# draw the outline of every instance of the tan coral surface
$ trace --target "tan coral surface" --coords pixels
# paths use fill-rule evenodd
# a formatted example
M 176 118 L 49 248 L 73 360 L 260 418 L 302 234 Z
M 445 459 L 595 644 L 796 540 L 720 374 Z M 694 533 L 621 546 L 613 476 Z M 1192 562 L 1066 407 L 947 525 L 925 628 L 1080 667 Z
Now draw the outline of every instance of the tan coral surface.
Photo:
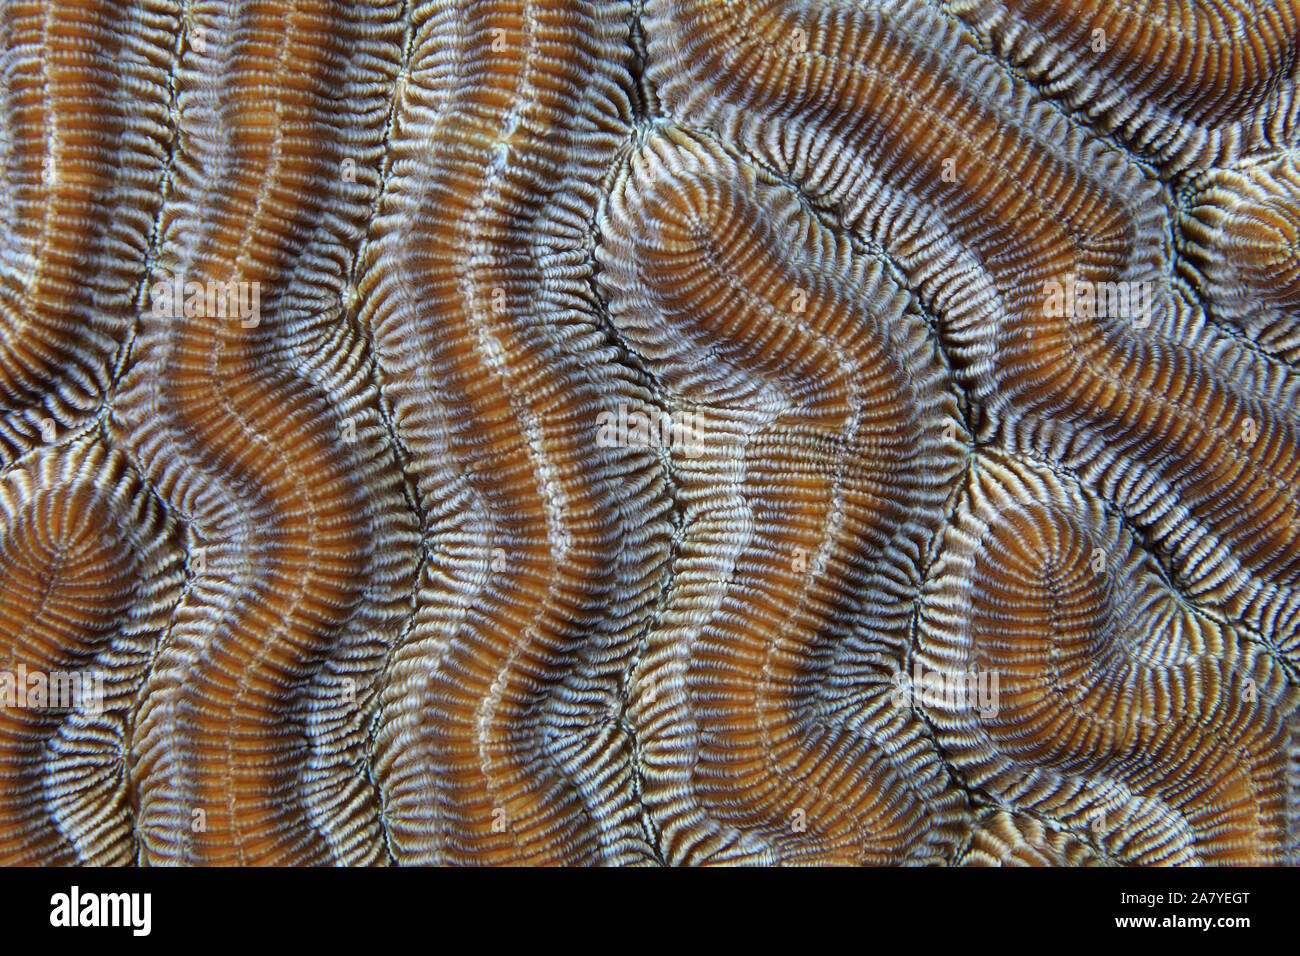
M 0 0 L 0 864 L 799 864 L 1100 865 L 1300 863 L 1300 2 L 1061 0 Z

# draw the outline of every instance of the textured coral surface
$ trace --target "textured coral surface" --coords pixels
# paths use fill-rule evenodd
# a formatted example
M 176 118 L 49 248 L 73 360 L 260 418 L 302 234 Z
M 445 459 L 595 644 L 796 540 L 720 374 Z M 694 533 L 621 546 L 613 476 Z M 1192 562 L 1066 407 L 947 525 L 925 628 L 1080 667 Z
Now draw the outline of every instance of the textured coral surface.
M 1282 864 L 1300 862 L 1300 5 L 1290 0 L 104 0 L 0 0 L 0 864 Z

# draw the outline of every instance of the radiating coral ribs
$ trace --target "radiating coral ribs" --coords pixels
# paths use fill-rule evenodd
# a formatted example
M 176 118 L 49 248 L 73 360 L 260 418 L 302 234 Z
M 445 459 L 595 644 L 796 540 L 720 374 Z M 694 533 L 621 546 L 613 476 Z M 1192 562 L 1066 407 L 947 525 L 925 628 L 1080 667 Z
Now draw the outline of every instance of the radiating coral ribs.
M 136 736 L 143 840 L 150 859 L 202 862 L 366 862 L 380 857 L 377 797 L 358 777 L 362 743 L 357 706 L 383 657 L 381 640 L 366 631 L 400 610 L 382 588 L 401 580 L 401 514 L 384 517 L 400 496 L 392 481 L 378 478 L 384 459 L 351 446 L 334 402 L 354 408 L 374 399 L 348 383 L 331 393 L 329 364 L 313 361 L 313 378 L 282 366 L 284 336 L 314 334 L 300 308 L 339 307 L 342 273 L 367 203 L 342 173 L 340 160 L 350 145 L 378 142 L 383 114 L 373 108 L 356 118 L 340 116 L 333 101 L 339 87 L 365 103 L 388 71 L 369 64 L 397 57 L 396 34 L 358 6 L 303 3 L 284 8 L 239 3 L 219 16 L 192 10 L 191 41 L 182 65 L 175 203 L 164 223 L 159 262 L 137 361 L 115 403 L 116 427 L 143 467 L 193 525 L 204 556 L 191 555 L 195 583 L 151 679 Z M 396 558 L 398 574 L 368 581 L 386 561 Z
M 986 712 L 963 698 L 925 701 L 944 748 L 969 782 L 1001 800 L 1056 821 L 1118 859 L 1132 863 L 1267 863 L 1285 860 L 1288 785 L 1281 715 L 1291 710 L 1285 678 L 1273 662 L 1237 632 L 1207 643 L 1199 633 L 1214 623 L 1185 608 L 1159 630 L 1144 618 L 1142 594 L 1152 585 L 1141 578 L 1115 521 L 1047 473 L 991 464 L 975 470 L 958 523 L 946 536 L 944 555 L 928 588 L 919 655 L 925 666 L 950 677 L 971 669 L 999 676 L 997 706 Z M 957 594 L 968 594 L 969 613 L 952 606 Z
M 1298 0 L 1081 0 L 91 0 L 0 2 L 0 848 L 7 862 L 354 864 L 925 863 L 1015 865 L 1296 862 L 1300 813 L 1300 344 Z M 104 712 L 9 704 L 17 667 L 105 672 Z
M 649 857 L 632 806 L 630 744 L 614 712 L 639 619 L 646 613 L 667 548 L 666 502 L 650 451 L 600 448 L 596 421 L 604 403 L 637 400 L 633 377 L 613 364 L 593 315 L 583 251 L 600 176 L 617 146 L 616 131 L 628 111 L 624 9 L 618 4 L 431 4 L 416 13 L 430 25 L 418 33 L 410 95 L 398 112 L 396 149 L 411 159 L 396 170 L 379 214 L 384 226 L 367 254 L 365 318 L 372 326 L 403 442 L 410 449 L 434 552 L 413 633 L 396 655 L 376 746 L 379 780 L 401 862 L 626 863 Z M 636 514 L 619 504 L 624 496 L 640 505 Z M 610 616 L 616 607 L 632 613 L 627 621 Z
M 1231 162 L 1245 152 L 1295 134 L 1294 120 L 1276 131 L 1273 120 L 1286 118 L 1295 97 L 1299 6 L 1292 0 L 1258 3 L 1218 0 L 1204 3 L 1142 2 L 1114 7 L 1095 2 L 1069 4 L 1045 0 L 1009 0 L 990 2 L 957 0 L 952 5 L 974 30 L 991 38 L 1000 55 L 1024 69 L 1052 95 L 1063 98 L 1085 121 L 1098 123 L 1162 165 L 1173 168 Z
M 126 764 L 122 761 L 136 698 L 180 585 L 180 555 L 170 540 L 170 522 L 117 451 L 80 443 L 32 453 L 0 481 L 0 559 L 6 571 L 0 594 L 0 819 L 0 862 L 15 864 L 126 864 L 136 861 L 135 823 Z
M 866 726 L 851 731 L 829 716 L 819 695 L 821 661 L 864 611 L 893 600 L 876 575 L 915 576 L 903 562 L 887 570 L 879 557 L 898 545 L 904 513 L 937 515 L 943 478 L 956 470 L 938 438 L 945 411 L 935 375 L 907 337 L 906 299 L 875 271 L 863 270 L 817 226 L 800 217 L 795 234 L 778 238 L 768 221 L 794 200 L 705 142 L 672 130 L 654 133 L 614 191 L 598 254 L 615 324 L 666 385 L 677 413 L 701 415 L 699 446 L 672 448 L 687 505 L 683 540 L 659 630 L 652 633 L 638 681 L 652 683 L 676 705 L 639 707 L 640 741 L 647 767 L 645 798 L 671 861 L 893 861 L 936 858 L 951 837 L 956 798 L 935 775 L 934 754 L 924 752 L 914 766 L 899 765 Z M 827 258 L 796 265 L 798 250 L 821 248 Z
M 1209 171 L 1197 180 L 1186 201 L 1175 240 L 1210 315 L 1243 329 L 1252 340 L 1293 369 L 1300 368 L 1300 263 L 1296 252 L 1300 229 L 1296 210 L 1300 195 L 1300 175 L 1294 153 L 1288 152 L 1267 162 L 1253 163 L 1240 168 Z
M 727 28 L 674 12 L 665 4 L 652 4 L 661 30 L 650 46 L 651 72 L 663 85 L 664 101 L 765 155 L 827 203 L 838 206 L 852 229 L 867 227 L 847 205 L 867 180 L 861 159 L 876 161 L 881 179 L 912 188 L 935 205 L 956 238 L 976 250 L 1008 307 L 1008 317 L 976 367 L 992 367 L 992 375 L 971 381 L 976 396 L 996 413 L 1011 446 L 1054 456 L 1079 469 L 1105 494 L 1118 493 L 1131 469 L 1148 469 L 1186 503 L 1176 515 L 1191 526 L 1171 539 L 1190 578 L 1213 576 L 1186 539 L 1208 533 L 1222 545 L 1214 559 L 1244 567 L 1231 586 L 1212 595 L 1228 614 L 1253 624 L 1276 619 L 1281 643 L 1293 654 L 1296 641 L 1297 496 L 1292 476 L 1299 461 L 1294 417 L 1240 395 L 1197 357 L 1178 347 L 1148 344 L 1140 332 L 1166 304 L 1157 280 L 1164 219 L 1152 184 L 1108 150 L 1079 138 L 1073 156 L 1062 152 L 1041 109 L 1020 107 L 1005 96 L 989 68 L 966 56 L 973 79 L 946 85 L 957 98 L 935 103 L 907 96 L 899 78 L 932 67 L 907 30 L 874 13 L 840 12 L 858 45 L 897 57 L 898 74 L 863 66 L 839 51 L 836 32 L 819 30 L 820 19 L 783 4 L 769 5 L 767 18 L 724 3 Z M 809 153 L 796 166 L 772 146 L 775 139 L 746 115 L 760 106 L 781 115 L 780 123 L 803 133 L 834 123 L 835 138 L 810 141 Z M 741 74 L 745 80 L 722 83 L 708 68 L 713 49 L 726 50 L 719 33 L 761 24 L 746 49 L 763 64 Z M 1125 293 L 1121 308 L 1051 310 L 1052 287 L 1114 288 Z M 1085 460 L 1064 443 L 1094 436 L 1116 436 L 1146 453 L 1115 459 Z M 1149 526 L 1174 518 L 1169 502 L 1124 501 Z M 1249 497 L 1270 520 L 1262 528 L 1239 511 L 1218 506 L 1224 495 Z M 808 53 L 776 54 L 779 39 L 806 21 Z M 934 19 L 930 34 L 961 63 L 962 52 Z M 1228 441 L 1248 418 L 1264 441 Z M 835 77 L 835 92 L 811 99 L 804 89 Z M 1250 579 L 1251 573 L 1263 574 L 1285 589 L 1280 594 Z M 873 130 L 876 122 L 893 132 L 888 152 Z M 1095 175 L 1093 165 L 1114 170 L 1113 181 Z M 899 170 L 930 168 L 903 180 Z M 986 102 L 974 102 L 976 89 L 985 91 Z
M 979 821 L 957 865 L 966 866 L 1102 866 L 1115 864 L 1096 848 L 1064 831 L 1050 828 L 1032 817 L 1023 817 L 999 810 Z
M 55 441 L 93 415 L 108 385 L 110 359 L 129 330 L 131 299 L 144 273 L 146 249 L 155 214 L 160 205 L 174 6 L 168 4 L 91 2 L 70 5 L 56 2 L 6 6 L 4 13 L 5 79 L 0 95 L 5 188 L 0 199 L 4 266 L 0 276 L 0 315 L 5 327 L 0 343 L 0 459 L 11 460 L 33 444 Z

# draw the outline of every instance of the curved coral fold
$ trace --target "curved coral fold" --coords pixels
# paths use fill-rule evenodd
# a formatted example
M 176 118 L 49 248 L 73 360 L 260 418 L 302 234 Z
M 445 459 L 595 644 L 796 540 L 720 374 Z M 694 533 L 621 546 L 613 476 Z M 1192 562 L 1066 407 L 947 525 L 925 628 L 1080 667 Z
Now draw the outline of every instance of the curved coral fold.
M 0 594 L 0 667 L 11 681 L 0 680 L 0 801 L 0 863 L 121 865 L 135 860 L 137 823 L 125 754 L 136 703 L 181 584 L 181 554 L 173 539 L 172 522 L 119 453 L 95 443 L 34 451 L 0 480 L 0 557 L 7 572 Z
M 352 332 L 315 326 L 340 316 L 348 248 L 358 239 L 370 199 L 341 173 L 349 147 L 379 142 L 383 120 L 383 85 L 399 52 L 396 12 L 306 2 L 282 8 L 255 3 L 195 9 L 179 74 L 177 155 L 136 355 L 114 402 L 114 432 L 190 529 L 189 586 L 150 676 L 133 738 L 143 856 L 156 861 L 289 863 L 366 862 L 384 858 L 375 788 L 364 775 L 365 715 L 360 708 L 384 660 L 389 631 L 399 624 L 414 565 L 413 542 L 391 452 L 370 448 L 377 417 Z M 371 109 L 341 114 L 332 104 L 341 83 Z M 330 350 L 327 362 L 293 353 L 314 338 Z
M 167 155 L 169 88 L 178 11 L 175 3 L 133 0 L 126 3 L 5 2 L 0 8 L 3 86 L 0 96 L 0 314 L 0 460 L 7 462 L 35 444 L 52 441 L 94 414 L 108 386 L 111 360 L 130 330 L 132 297 L 144 273 L 151 232 L 162 204 L 162 183 Z
M 630 738 L 620 719 L 619 697 L 631 663 L 632 644 L 654 597 L 668 543 L 663 471 L 647 449 L 603 447 L 598 440 L 599 411 L 648 400 L 647 388 L 617 363 L 597 319 L 583 247 L 598 197 L 594 182 L 614 154 L 628 109 L 623 7 L 579 1 L 561 3 L 431 3 L 417 10 L 409 79 L 398 102 L 394 138 L 396 157 L 364 262 L 364 318 L 372 332 L 397 435 L 410 452 L 430 548 L 414 626 L 394 657 L 376 740 L 376 768 L 397 859 L 403 862 L 631 863 L 651 858 L 633 800 Z
M 1011 806 L 1061 823 L 1111 857 L 1129 864 L 1210 863 L 1241 865 L 1286 862 L 1295 851 L 1291 826 L 1296 800 L 1288 769 L 1294 693 L 1276 651 L 1194 609 L 1178 607 L 1158 568 L 1116 516 L 1046 471 L 990 461 L 974 469 L 961 507 L 928 587 L 918 658 L 927 669 L 952 675 L 983 672 L 999 675 L 999 693 L 991 708 L 961 698 L 925 701 L 943 748 L 968 781 Z
M 665 385 L 677 431 L 670 446 L 686 511 L 671 582 L 638 672 L 640 745 L 646 765 L 645 799 L 671 862 L 804 860 L 887 863 L 939 857 L 959 804 L 916 726 L 863 717 L 872 685 L 828 689 L 827 665 L 842 641 L 864 655 L 869 639 L 858 622 L 885 629 L 907 619 L 898 609 L 918 581 L 916 532 L 937 519 L 958 458 L 941 433 L 955 411 L 905 294 L 798 211 L 793 193 L 757 183 L 754 169 L 670 130 L 652 134 L 614 190 L 599 251 L 616 327 Z

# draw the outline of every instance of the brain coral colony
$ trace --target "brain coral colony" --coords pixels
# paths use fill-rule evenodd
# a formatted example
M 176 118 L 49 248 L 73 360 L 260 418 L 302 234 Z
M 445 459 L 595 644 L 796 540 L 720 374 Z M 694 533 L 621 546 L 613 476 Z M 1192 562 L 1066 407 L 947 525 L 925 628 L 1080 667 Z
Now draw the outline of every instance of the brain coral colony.
M 1300 173 L 1299 0 L 637 0 L 37 1 L 3 6 L 0 217 L 0 862 L 52 864 L 1231 864 L 1296 862 L 1300 784 Z

